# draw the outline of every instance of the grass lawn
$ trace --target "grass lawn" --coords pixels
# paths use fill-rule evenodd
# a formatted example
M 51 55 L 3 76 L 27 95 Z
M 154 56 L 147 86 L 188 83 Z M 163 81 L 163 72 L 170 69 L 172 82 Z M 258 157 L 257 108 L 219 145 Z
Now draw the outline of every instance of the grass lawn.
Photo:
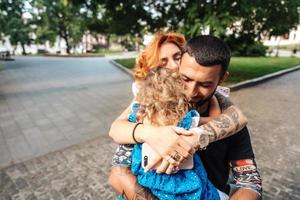
M 0 71 L 4 69 L 4 65 L 0 64 Z
M 95 54 L 110 55 L 118 54 L 124 52 L 121 50 L 113 50 L 102 49 L 98 50 Z
M 113 60 L 125 67 L 129 69 L 132 69 L 134 66 L 135 62 L 135 58 L 129 58 L 125 59 L 119 59 Z
M 255 78 L 271 73 L 296 66 L 296 65 L 300 65 L 300 58 L 288 57 L 282 57 L 278 58 L 270 57 L 232 57 L 229 69 L 230 75 L 228 79 L 225 83 L 225 85 L 228 85 Z M 135 59 L 133 58 L 129 59 L 120 59 L 115 61 L 124 66 L 130 69 L 134 67 Z

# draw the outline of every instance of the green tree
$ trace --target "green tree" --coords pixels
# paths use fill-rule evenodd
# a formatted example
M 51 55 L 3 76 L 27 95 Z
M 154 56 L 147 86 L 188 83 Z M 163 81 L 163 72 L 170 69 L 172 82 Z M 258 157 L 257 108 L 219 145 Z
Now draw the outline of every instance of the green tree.
M 150 1 L 148 4 L 161 19 L 156 19 L 156 23 L 160 24 L 160 26 L 166 25 L 172 29 L 183 33 L 188 38 L 201 34 L 205 31 L 209 34 L 215 35 L 227 40 L 233 50 L 239 49 L 247 55 L 249 48 L 256 51 L 261 48 L 259 42 L 263 34 L 274 35 L 281 35 L 288 32 L 299 23 L 297 8 L 300 6 L 300 0 L 264 0 L 266 1 L 252 0 L 239 1 L 233 0 L 184 0 L 162 1 L 155 1 Z M 258 48 L 254 46 L 258 44 Z
M 37 41 L 44 42 L 48 40 L 53 43 L 58 35 L 65 40 L 67 48 L 67 53 L 69 54 L 72 48 L 78 44 L 81 40 L 85 30 L 85 19 L 82 13 L 81 9 L 80 4 L 75 4 L 70 1 L 64 0 L 55 0 L 51 1 L 45 0 L 35 0 L 35 7 L 37 10 L 37 15 L 35 19 L 37 25 L 36 28 Z
M 31 34 L 32 36 L 31 19 L 25 18 L 24 17 L 25 13 L 29 14 L 30 12 L 29 8 L 28 8 L 31 1 L 19 0 L 9 1 L 11 0 L 0 0 L 0 23 L 1 27 L 0 32 L 0 37 L 3 36 L 9 36 L 9 37 L 11 44 L 15 46 L 19 43 L 21 44 L 23 54 L 26 54 L 25 44 L 30 45 L 32 41 Z M 26 6 L 27 3 L 27 8 Z
M 239 22 L 231 27 L 232 32 L 226 39 L 230 45 L 232 49 L 238 52 L 242 55 L 255 55 L 260 52 L 262 53 L 260 55 L 264 54 L 263 46 L 260 42 L 262 35 L 275 36 L 279 36 L 287 33 L 299 23 L 299 19 L 297 9 L 300 5 L 300 2 L 297 0 L 284 0 L 280 1 L 274 0 L 266 0 L 262 2 L 260 1 L 253 1 L 246 5 L 250 5 L 239 15 Z
M 144 1 L 134 0 L 92 0 L 90 4 L 93 18 L 88 25 L 89 30 L 93 32 L 100 33 L 106 35 L 109 42 L 110 35 L 135 37 L 137 42 L 139 39 L 147 29 L 149 26 L 149 22 L 151 18 L 151 14 L 146 10 Z

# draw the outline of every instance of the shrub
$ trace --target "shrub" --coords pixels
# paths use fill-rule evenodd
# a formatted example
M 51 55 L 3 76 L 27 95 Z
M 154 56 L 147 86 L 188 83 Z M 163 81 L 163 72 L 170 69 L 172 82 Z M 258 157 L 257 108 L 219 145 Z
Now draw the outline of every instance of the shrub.
M 258 42 L 250 45 L 246 45 L 248 44 L 241 45 L 235 49 L 232 49 L 232 55 L 235 56 L 245 56 L 250 57 L 261 56 L 265 56 L 266 54 L 267 48 L 261 43 Z
M 38 49 L 37 52 L 37 54 L 45 54 L 49 53 L 47 50 L 43 49 Z

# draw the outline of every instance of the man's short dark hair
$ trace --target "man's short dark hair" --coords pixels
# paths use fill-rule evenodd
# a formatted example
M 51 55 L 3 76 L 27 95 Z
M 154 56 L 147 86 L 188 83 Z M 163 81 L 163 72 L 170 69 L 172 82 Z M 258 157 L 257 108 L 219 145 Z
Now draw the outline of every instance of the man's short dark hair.
M 206 66 L 220 65 L 222 66 L 221 75 L 223 76 L 227 70 L 229 65 L 231 55 L 230 50 L 227 44 L 222 40 L 214 36 L 206 35 L 200 35 L 202 36 L 197 36 L 189 40 L 186 45 L 184 49 L 184 53 L 188 53 L 190 56 L 194 57 L 197 63 L 201 65 Z

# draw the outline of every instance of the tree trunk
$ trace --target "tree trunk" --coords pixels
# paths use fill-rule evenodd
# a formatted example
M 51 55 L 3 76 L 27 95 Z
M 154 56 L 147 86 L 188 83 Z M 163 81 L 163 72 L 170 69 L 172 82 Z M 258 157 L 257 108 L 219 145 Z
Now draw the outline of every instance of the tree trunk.
M 279 40 L 277 45 L 276 54 L 275 52 L 275 57 L 278 57 L 279 55 L 279 51 L 281 39 L 281 36 L 279 36 Z
M 110 45 L 110 35 L 109 33 L 106 37 L 106 49 L 109 49 Z
M 67 50 L 67 54 L 70 54 L 71 47 L 69 43 L 68 37 L 67 36 L 63 39 L 65 39 L 67 47 L 66 52 Z
M 22 55 L 27 55 L 25 47 L 25 44 L 23 43 L 21 43 L 22 49 Z
M 64 28 L 61 32 L 60 36 L 65 40 L 67 48 L 66 50 L 68 55 L 69 54 L 70 54 L 71 47 L 69 41 L 68 35 L 66 30 Z

